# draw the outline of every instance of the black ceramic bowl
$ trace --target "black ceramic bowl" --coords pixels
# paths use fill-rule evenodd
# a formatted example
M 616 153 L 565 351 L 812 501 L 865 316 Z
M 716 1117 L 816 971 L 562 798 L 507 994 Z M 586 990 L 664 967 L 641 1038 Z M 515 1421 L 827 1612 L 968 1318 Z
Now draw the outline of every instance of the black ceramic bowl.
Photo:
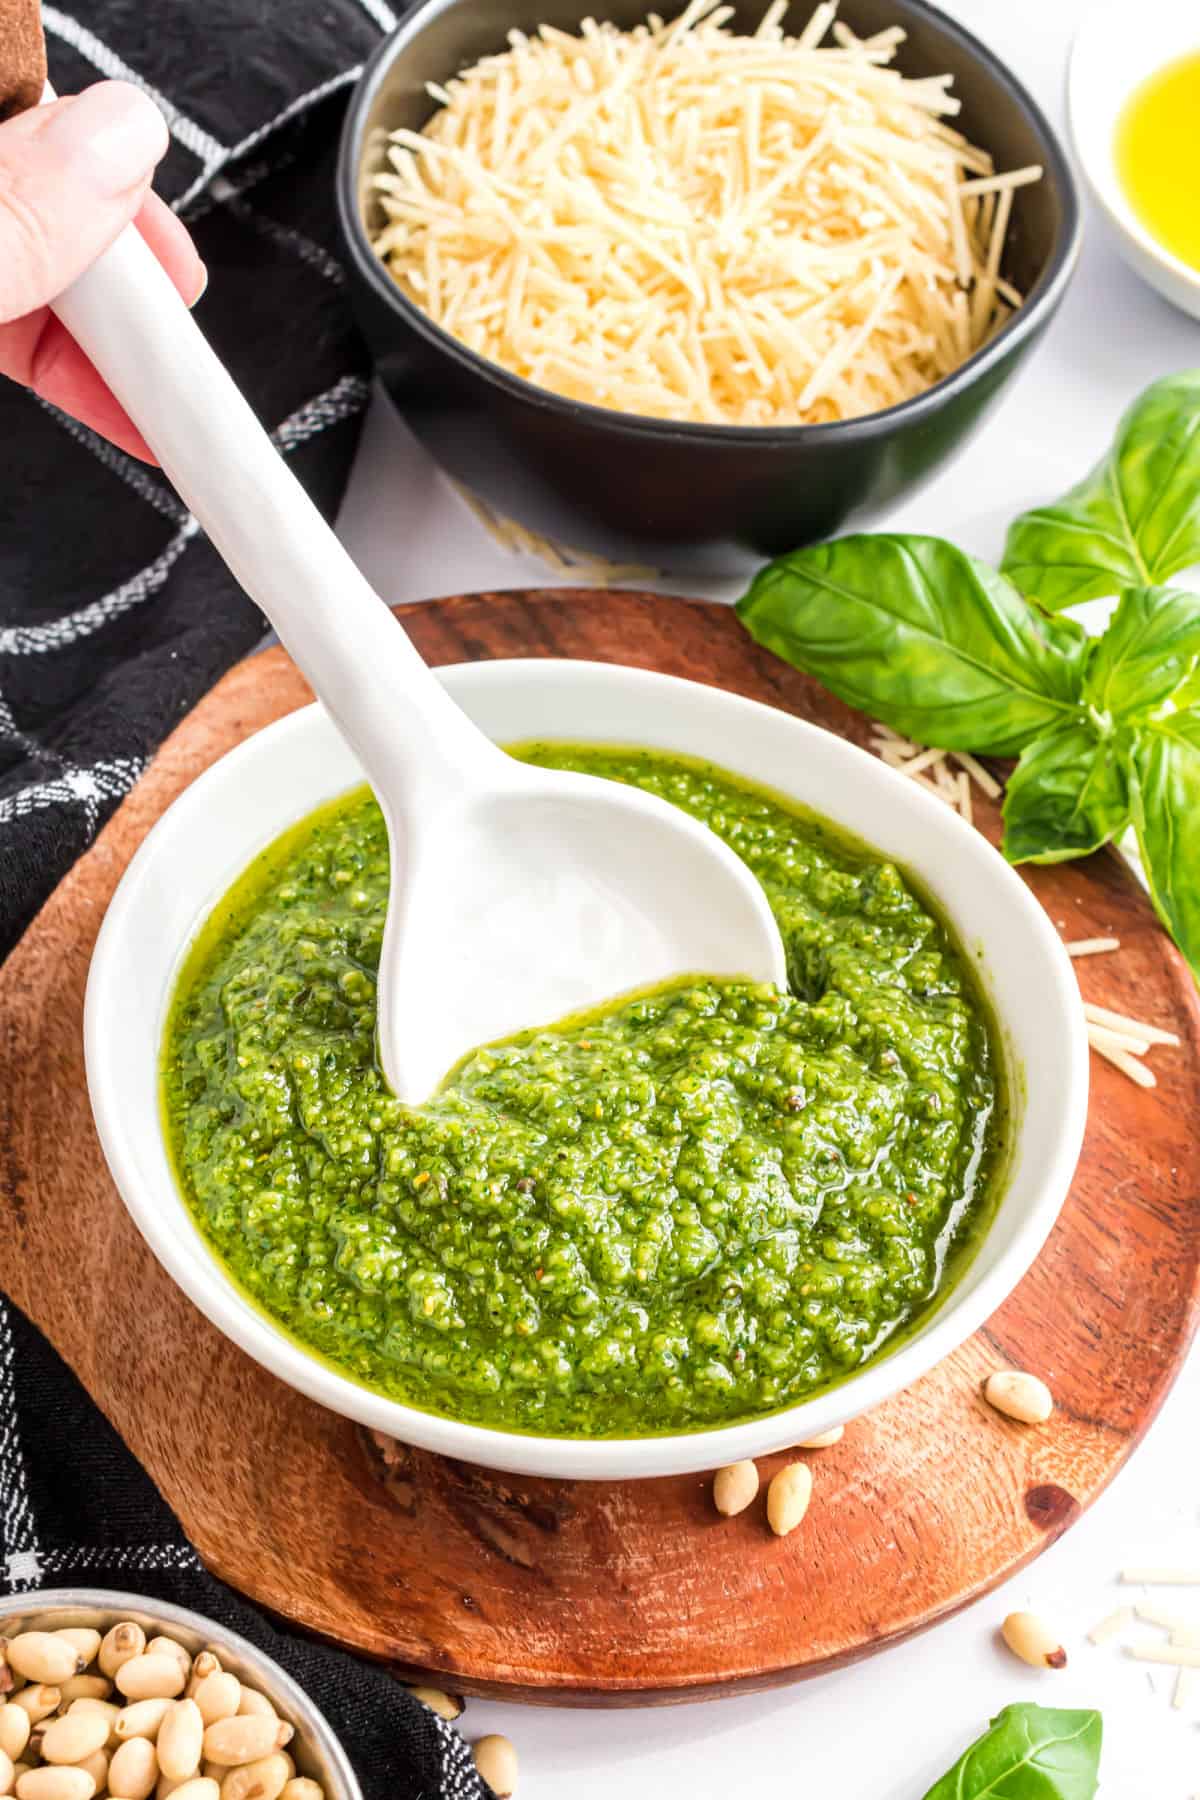
M 433 323 L 403 295 L 369 245 L 368 230 L 382 222 L 369 179 L 384 163 L 387 133 L 400 126 L 419 130 L 434 109 L 424 83 L 444 80 L 484 55 L 503 48 L 511 27 L 532 31 L 543 22 L 573 31 L 589 13 L 630 29 L 653 9 L 649 0 L 419 0 L 369 62 L 348 112 L 339 158 L 338 201 L 356 310 L 384 386 L 409 424 L 443 468 L 508 518 L 559 542 L 615 560 L 636 560 L 674 571 L 729 572 L 870 518 L 933 472 L 982 422 L 992 401 L 1051 321 L 1074 269 L 1080 232 L 1077 196 L 1065 155 L 1041 110 L 1010 72 L 978 40 L 924 0 L 842 0 L 841 17 L 862 36 L 899 22 L 908 34 L 895 64 L 910 75 L 950 72 L 963 110 L 955 125 L 992 153 L 1000 170 L 1040 162 L 1043 181 L 1016 191 L 1002 272 L 1028 297 L 1001 332 L 958 370 L 915 400 L 864 418 L 825 425 L 764 428 L 666 422 L 604 410 L 541 390 L 471 351 Z M 737 0 L 735 27 L 753 31 L 769 0 Z M 795 0 L 795 19 L 807 17 L 806 0 Z

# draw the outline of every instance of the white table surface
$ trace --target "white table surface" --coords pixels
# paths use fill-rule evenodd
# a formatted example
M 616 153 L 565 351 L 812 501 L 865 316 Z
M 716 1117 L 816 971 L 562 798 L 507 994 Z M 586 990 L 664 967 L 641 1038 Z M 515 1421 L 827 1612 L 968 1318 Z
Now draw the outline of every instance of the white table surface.
M 521 1759 L 520 1800 L 653 1800 L 676 1793 L 704 1800 L 754 1793 L 804 1800 L 920 1800 L 926 1789 L 1002 1705 L 1024 1697 L 1056 1705 L 1099 1705 L 1105 1718 L 1103 1800 L 1187 1800 L 1200 1793 L 1200 1703 L 1179 1714 L 1169 1706 L 1173 1674 L 1131 1662 L 1119 1646 L 1091 1647 L 1084 1633 L 1114 1607 L 1140 1596 L 1116 1582 L 1122 1566 L 1148 1562 L 1200 1569 L 1200 1354 L 1191 1362 L 1132 1462 L 1087 1516 L 1015 1582 L 927 1635 L 848 1670 L 775 1693 L 655 1710 L 600 1712 L 469 1703 L 463 1724 L 468 1736 L 500 1730 L 512 1737 Z M 1096 460 L 1126 402 L 1153 377 L 1200 362 L 1200 325 L 1174 311 L 1123 267 L 1099 221 L 1089 213 L 1081 269 L 1051 332 L 973 444 L 932 486 L 891 514 L 890 527 L 946 534 L 982 557 L 998 557 L 1006 523 L 1018 510 L 1058 492 Z M 543 564 L 497 549 L 382 401 L 373 408 L 342 518 L 342 534 L 381 593 L 394 602 L 486 588 L 552 584 Z M 1070 39 L 1090 0 L 942 0 L 1017 69 L 1053 119 L 1062 124 L 1065 59 Z M 1039 1675 L 1016 1662 L 996 1641 L 996 1626 L 1008 1610 L 1030 1605 L 1061 1627 L 1071 1660 L 1062 1675 Z M 1154 1590 L 1159 1603 L 1200 1621 L 1200 1587 Z

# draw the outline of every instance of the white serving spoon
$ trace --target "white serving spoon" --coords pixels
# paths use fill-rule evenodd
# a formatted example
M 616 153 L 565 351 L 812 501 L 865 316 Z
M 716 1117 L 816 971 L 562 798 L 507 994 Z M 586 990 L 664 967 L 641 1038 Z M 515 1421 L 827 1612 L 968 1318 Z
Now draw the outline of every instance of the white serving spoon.
M 379 1049 L 386 1078 L 401 1101 L 420 1103 L 466 1052 L 495 1038 L 544 1024 L 635 989 L 696 972 L 786 982 L 784 949 L 763 892 L 742 862 L 709 829 L 653 796 L 615 782 L 525 766 L 496 747 L 451 701 L 296 480 L 141 238 L 132 227 L 54 304 L 56 313 L 102 374 L 153 449 L 174 485 L 247 593 L 259 605 L 361 762 L 385 816 L 391 845 L 391 891 L 378 985 Z

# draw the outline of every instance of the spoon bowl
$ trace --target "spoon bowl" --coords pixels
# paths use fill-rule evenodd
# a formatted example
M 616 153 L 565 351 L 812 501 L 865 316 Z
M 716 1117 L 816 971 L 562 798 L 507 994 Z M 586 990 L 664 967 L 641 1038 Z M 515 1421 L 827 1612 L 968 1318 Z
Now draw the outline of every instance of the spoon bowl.
M 393 847 L 392 892 L 380 968 L 379 1055 L 398 1098 L 414 1104 L 427 1098 L 462 1055 L 478 1045 L 593 1008 L 603 1000 L 693 974 L 745 976 L 786 986 L 784 950 L 766 896 L 743 862 L 705 826 L 652 794 L 587 775 L 546 770 L 504 757 L 500 778 L 483 794 L 473 791 L 451 810 L 418 817 L 407 832 L 388 823 Z
M 449 699 L 297 481 L 138 233 L 131 226 L 56 303 L 55 310 L 124 406 L 234 575 L 271 622 L 363 767 L 386 817 L 391 845 L 392 883 L 379 992 L 379 1052 L 390 1087 L 406 1103 L 424 1101 L 456 1062 L 481 1043 L 685 974 L 739 975 L 785 984 L 784 949 L 767 902 L 750 873 L 716 836 L 639 791 L 547 770 L 522 769 L 489 741 Z

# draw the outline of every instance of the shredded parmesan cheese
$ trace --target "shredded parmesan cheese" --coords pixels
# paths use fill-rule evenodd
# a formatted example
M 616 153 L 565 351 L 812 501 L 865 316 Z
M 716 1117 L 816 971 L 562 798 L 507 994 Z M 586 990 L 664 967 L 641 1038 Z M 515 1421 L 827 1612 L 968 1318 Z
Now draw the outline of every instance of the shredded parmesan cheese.
M 1200 1569 L 1194 1568 L 1155 1566 L 1135 1566 L 1121 1570 L 1121 1582 L 1131 1585 L 1164 1585 L 1179 1586 L 1200 1585 Z
M 829 422 L 876 412 L 923 393 L 981 347 L 1022 300 L 999 273 L 1014 192 L 1042 175 L 1037 166 L 997 174 L 990 157 L 945 123 L 960 110 L 948 76 L 908 78 L 889 66 L 904 35 L 898 27 L 861 39 L 837 21 L 831 0 L 819 6 L 797 38 L 784 35 L 785 4 L 771 6 L 754 36 L 736 36 L 719 0 L 693 0 L 672 24 L 653 16 L 631 32 L 586 19 L 578 36 L 544 26 L 533 36 L 510 31 L 507 48 L 428 91 L 439 106 L 423 130 L 391 133 L 387 167 L 373 179 L 385 221 L 373 245 L 408 298 L 471 349 L 543 388 L 608 409 L 673 420 L 761 427 Z
M 1181 1041 L 1178 1035 L 1095 1004 L 1084 1001 L 1085 1016 L 1095 1024 L 1144 1039 L 1150 1045 L 1178 1047 Z
M 1068 955 L 1074 958 L 1079 958 L 1118 951 L 1120 947 L 1120 939 L 1113 937 L 1099 937 L 1069 942 L 1064 945 Z
M 1088 1640 L 1095 1645 L 1100 1645 L 1114 1638 L 1129 1624 L 1133 1621 L 1135 1614 L 1134 1609 L 1126 1606 L 1115 1610 L 1088 1632 Z

